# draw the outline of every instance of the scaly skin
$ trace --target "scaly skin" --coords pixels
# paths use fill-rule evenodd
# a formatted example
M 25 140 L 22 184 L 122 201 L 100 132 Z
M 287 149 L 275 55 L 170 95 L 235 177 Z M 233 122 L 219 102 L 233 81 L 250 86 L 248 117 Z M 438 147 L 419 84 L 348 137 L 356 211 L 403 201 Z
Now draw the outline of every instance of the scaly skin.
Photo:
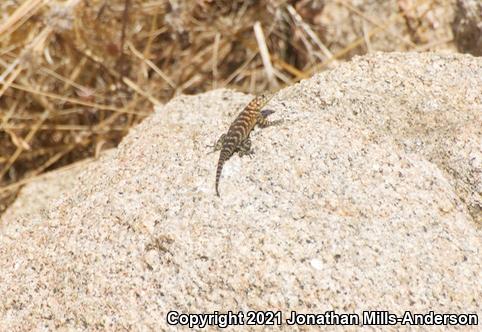
M 230 126 L 227 133 L 222 135 L 215 145 L 214 147 L 214 151 L 221 150 L 217 166 L 215 187 L 217 196 L 220 196 L 218 188 L 220 178 L 224 164 L 235 152 L 238 152 L 240 156 L 248 155 L 252 155 L 251 144 L 249 136 L 254 127 L 258 125 L 263 128 L 277 123 L 278 121 L 271 122 L 267 120 L 267 116 L 273 113 L 273 111 L 260 111 L 269 101 L 272 98 L 273 94 L 262 94 L 251 100 Z

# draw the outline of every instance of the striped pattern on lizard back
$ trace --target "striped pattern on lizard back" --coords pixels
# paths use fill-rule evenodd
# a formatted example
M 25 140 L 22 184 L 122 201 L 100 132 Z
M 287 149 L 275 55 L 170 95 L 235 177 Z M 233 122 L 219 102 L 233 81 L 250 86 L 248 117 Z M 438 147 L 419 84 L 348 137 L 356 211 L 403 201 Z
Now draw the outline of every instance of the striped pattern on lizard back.
M 252 154 L 249 136 L 250 133 L 256 125 L 263 127 L 273 124 L 266 119 L 269 114 L 274 113 L 271 111 L 267 111 L 261 112 L 261 110 L 273 96 L 272 94 L 262 94 L 251 100 L 234 121 L 229 128 L 227 133 L 221 136 L 217 143 L 215 144 L 214 151 L 221 150 L 217 166 L 215 187 L 217 196 L 219 196 L 219 192 L 218 188 L 223 166 L 226 161 L 236 152 L 238 152 L 240 156 Z

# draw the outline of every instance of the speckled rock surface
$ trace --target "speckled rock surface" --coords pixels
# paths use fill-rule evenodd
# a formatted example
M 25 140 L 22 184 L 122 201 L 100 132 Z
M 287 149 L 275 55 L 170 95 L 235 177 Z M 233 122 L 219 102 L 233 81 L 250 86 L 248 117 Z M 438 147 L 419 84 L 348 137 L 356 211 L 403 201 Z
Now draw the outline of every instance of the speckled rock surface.
M 109 330 L 114 329 L 143 330 L 173 329 L 166 325 L 166 313 L 171 310 L 189 313 L 237 310 L 275 310 L 320 313 L 330 310 L 349 313 L 367 310 L 388 310 L 399 315 L 408 310 L 418 313 L 434 312 L 477 313 L 482 317 L 482 233 L 479 222 L 481 186 L 481 136 L 482 59 L 468 56 L 424 54 L 376 54 L 358 59 L 279 92 L 267 107 L 276 110 L 271 119 L 285 119 L 282 125 L 253 132 L 254 159 L 234 157 L 226 163 L 220 185 L 221 199 L 214 195 L 214 179 L 217 154 L 206 155 L 208 148 L 227 127 L 250 96 L 219 90 L 196 96 L 176 98 L 138 126 L 125 139 L 114 154 L 88 165 L 70 188 L 64 189 L 30 212 L 11 210 L 3 217 L 0 240 L 0 330 L 65 329 Z M 284 325 L 285 330 L 298 329 Z
M 42 220 L 36 217 L 40 214 L 46 215 L 50 202 L 55 200 L 62 196 L 65 192 L 76 186 L 78 181 L 77 177 L 88 164 L 94 161 L 94 159 L 86 159 L 59 170 L 43 174 L 27 185 L 23 187 L 18 199 L 7 209 L 0 219 L 0 228 L 3 223 L 10 224 L 14 221 L 18 232 L 20 226 L 30 227 L 32 219 Z M 102 158 L 108 158 L 112 155 L 113 150 L 102 151 Z

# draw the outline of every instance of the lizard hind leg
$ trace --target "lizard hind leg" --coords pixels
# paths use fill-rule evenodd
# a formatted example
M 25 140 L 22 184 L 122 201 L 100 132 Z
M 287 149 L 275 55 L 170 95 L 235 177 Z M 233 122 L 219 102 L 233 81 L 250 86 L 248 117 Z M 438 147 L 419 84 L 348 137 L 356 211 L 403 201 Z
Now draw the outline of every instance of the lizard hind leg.
M 254 154 L 254 152 L 251 148 L 251 142 L 250 138 L 246 138 L 240 145 L 238 149 L 238 153 L 240 157 L 244 157 L 242 156 L 246 155 L 250 156 L 252 159 L 252 155 Z
M 213 150 L 209 152 L 208 153 L 208 154 L 213 153 L 217 151 L 221 150 L 221 149 L 223 145 L 225 140 L 226 134 L 222 134 L 219 139 L 218 139 L 214 145 L 210 145 L 206 146 L 209 148 L 213 148 Z

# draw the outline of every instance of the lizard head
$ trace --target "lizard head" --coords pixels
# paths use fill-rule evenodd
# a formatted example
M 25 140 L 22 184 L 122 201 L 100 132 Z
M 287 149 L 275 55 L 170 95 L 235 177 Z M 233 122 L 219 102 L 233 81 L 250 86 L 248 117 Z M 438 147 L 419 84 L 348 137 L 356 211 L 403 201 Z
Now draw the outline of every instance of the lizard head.
M 257 96 L 257 97 L 253 99 L 251 103 L 254 108 L 260 109 L 265 106 L 274 95 L 273 93 L 264 93 Z

